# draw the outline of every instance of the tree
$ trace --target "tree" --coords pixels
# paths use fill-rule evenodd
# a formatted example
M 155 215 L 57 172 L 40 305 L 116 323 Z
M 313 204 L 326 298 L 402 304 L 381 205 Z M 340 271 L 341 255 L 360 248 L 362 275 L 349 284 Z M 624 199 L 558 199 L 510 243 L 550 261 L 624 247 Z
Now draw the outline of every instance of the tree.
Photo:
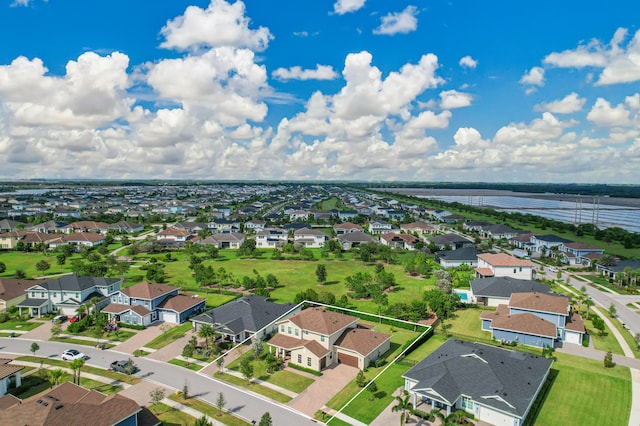
M 599 335 L 603 337 L 605 330 L 605 324 L 603 319 L 596 315 L 595 314 L 591 320 L 593 327 L 599 331 Z
M 48 373 L 48 378 L 52 388 L 54 386 L 57 386 L 61 380 L 66 374 L 62 369 L 55 369 L 53 370 L 49 370 Z
M 315 272 L 317 279 L 317 281 L 323 284 L 327 279 L 327 275 L 326 266 L 323 264 L 318 264 Z
M 359 388 L 360 387 L 364 387 L 366 383 L 366 378 L 363 370 L 359 370 L 356 377 L 356 382 Z
M 66 262 L 66 255 L 63 253 L 59 253 L 56 257 L 57 264 L 60 265 L 64 265 Z
M 15 278 L 19 279 L 23 279 L 26 278 L 26 274 L 24 270 L 20 269 L 16 269 L 15 274 Z
M 216 359 L 216 366 L 219 368 L 220 372 L 224 373 L 224 355 L 220 356 Z
M 85 363 L 85 359 L 76 359 L 71 362 L 70 366 L 73 372 L 73 382 L 79 385 L 80 385 L 81 372 L 81 368 L 83 367 Z
M 163 388 L 158 387 L 154 389 L 149 393 L 150 399 L 150 401 L 152 405 L 153 406 L 157 405 L 159 402 L 163 400 L 165 396 L 165 392 Z
M 221 416 L 225 405 L 226 405 L 226 400 L 223 393 L 219 392 L 216 399 L 216 407 L 218 410 L 218 416 Z
M 203 415 L 203 416 L 199 418 L 194 422 L 194 426 L 212 426 L 212 423 L 207 419 L 206 415 Z
M 205 339 L 205 346 L 208 350 L 209 348 L 209 339 L 214 337 L 216 333 L 215 330 L 212 325 L 208 324 L 202 324 L 199 329 L 198 332 L 198 336 Z
M 402 426 L 406 423 L 410 416 L 413 412 L 413 408 L 408 391 L 404 390 L 402 395 L 396 396 L 394 400 L 397 404 L 392 407 L 392 412 L 401 412 L 400 421 L 400 426 Z
M 604 361 L 604 367 L 607 368 L 613 368 L 615 365 L 614 361 L 613 363 L 613 358 L 612 353 L 613 352 L 609 351 L 605 354 Z
M 39 343 L 33 342 L 30 347 L 30 350 L 33 354 L 35 356 L 37 350 L 41 349 L 40 348 L 38 344 Z
M 188 342 L 187 342 L 183 348 L 182 352 L 182 356 L 187 359 L 186 360 L 188 364 L 189 363 L 189 359 L 193 358 L 193 356 L 195 352 L 197 344 L 196 337 L 192 336 Z
M 247 238 L 241 245 L 237 253 L 239 257 L 243 256 L 250 257 L 254 255 L 256 250 L 256 240 Z
M 244 357 L 241 362 L 240 367 L 240 371 L 245 379 L 249 382 L 252 378 L 254 373 L 254 367 L 252 362 L 250 358 L 246 357 Z
M 253 341 L 252 348 L 255 358 L 259 358 L 261 354 L 262 354 L 264 349 L 262 339 L 258 338 L 260 337 L 255 336 Z
M 182 393 L 181 391 L 182 397 L 185 400 L 189 398 L 189 390 L 187 380 L 186 382 L 186 378 L 183 385 Z
M 367 389 L 370 393 L 369 401 L 373 401 L 375 398 L 377 391 L 378 393 L 378 388 L 375 382 L 371 382 L 368 387 Z
M 0 262 L 0 273 L 4 273 L 5 272 L 7 268 L 6 269 L 6 264 L 2 262 Z
M 614 304 L 612 302 L 608 310 L 611 317 L 615 317 L 617 312 L 617 310 Z
M 636 333 L 634 337 L 638 350 L 640 350 L 640 333 Z
M 584 303 L 586 307 L 586 318 L 589 319 L 590 319 L 590 315 L 589 308 L 592 306 L 594 306 L 594 303 L 592 299 L 589 298 L 585 300 Z
M 51 333 L 52 337 L 56 338 L 57 337 L 61 334 L 62 330 L 62 327 L 60 323 L 56 323 L 51 326 Z
M 269 412 L 265 412 L 262 416 L 259 422 L 259 426 L 273 426 L 273 424 L 272 419 Z
M 449 414 L 448 416 L 446 415 L 438 409 L 434 409 L 429 413 L 432 415 L 439 418 L 442 426 L 455 426 L 461 424 L 461 420 L 465 418 L 463 410 L 457 410 Z

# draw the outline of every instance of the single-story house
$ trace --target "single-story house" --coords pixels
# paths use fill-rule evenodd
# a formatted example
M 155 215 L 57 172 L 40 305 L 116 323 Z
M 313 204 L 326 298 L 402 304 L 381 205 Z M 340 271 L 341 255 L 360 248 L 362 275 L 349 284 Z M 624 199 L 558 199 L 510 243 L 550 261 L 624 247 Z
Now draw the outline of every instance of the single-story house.
M 553 360 L 538 356 L 482 344 L 450 339 L 403 375 L 405 382 L 405 390 L 409 393 L 413 407 L 427 412 L 434 408 L 444 409 L 447 415 L 456 410 L 463 410 L 483 422 L 494 425 L 522 426 L 549 374 Z
M 477 267 L 477 260 L 478 252 L 475 247 L 467 247 L 461 249 L 453 250 L 439 251 L 435 253 L 435 260 L 444 268 L 452 268 L 467 265 L 472 268 Z
M 239 342 L 243 341 L 255 333 L 260 331 L 259 338 L 277 331 L 277 326 L 273 323 L 287 315 L 297 314 L 300 310 L 293 304 L 280 304 L 268 301 L 265 297 L 254 295 L 248 295 L 234 300 L 191 318 L 193 328 L 196 333 L 203 324 L 210 324 L 216 332 L 221 333 L 224 339 L 228 339 L 234 342 Z
M 209 236 L 202 240 L 198 241 L 198 244 L 212 245 L 220 249 L 226 249 L 224 248 L 235 249 L 239 249 L 244 242 L 246 238 L 245 234 L 236 232 L 231 232 L 229 233 L 223 233 L 213 234 Z
M 447 233 L 449 234 L 438 235 L 428 238 L 427 244 L 433 243 L 442 250 L 455 250 L 464 248 L 469 247 L 474 247 L 475 245 L 474 241 L 460 235 L 453 233 Z
M 0 396 L 5 395 L 11 387 L 16 388 L 21 386 L 21 372 L 25 367 L 23 366 L 11 364 L 12 359 L 0 358 Z
M 379 240 L 364 232 L 360 231 L 356 231 L 343 234 L 341 234 L 336 237 L 342 246 L 343 250 L 348 250 L 356 247 L 361 244 L 372 243 L 379 244 Z
M 533 280 L 523 280 L 510 277 L 489 277 L 476 279 L 471 281 L 471 299 L 480 305 L 497 307 L 498 305 L 507 303 L 513 293 L 528 293 L 533 292 L 550 294 L 551 292 L 549 285 Z
M 397 249 L 415 250 L 416 244 L 421 243 L 420 239 L 411 234 L 391 233 L 384 233 L 380 235 L 380 243 L 389 247 Z

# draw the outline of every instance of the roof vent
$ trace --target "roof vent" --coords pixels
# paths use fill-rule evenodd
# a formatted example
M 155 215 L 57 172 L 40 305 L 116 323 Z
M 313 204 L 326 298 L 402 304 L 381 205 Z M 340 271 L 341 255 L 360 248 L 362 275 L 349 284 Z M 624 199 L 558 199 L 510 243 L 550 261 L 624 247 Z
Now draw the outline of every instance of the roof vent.
M 61 404 L 57 405 L 53 408 L 56 410 L 60 410 L 59 409 L 63 408 L 63 405 Z

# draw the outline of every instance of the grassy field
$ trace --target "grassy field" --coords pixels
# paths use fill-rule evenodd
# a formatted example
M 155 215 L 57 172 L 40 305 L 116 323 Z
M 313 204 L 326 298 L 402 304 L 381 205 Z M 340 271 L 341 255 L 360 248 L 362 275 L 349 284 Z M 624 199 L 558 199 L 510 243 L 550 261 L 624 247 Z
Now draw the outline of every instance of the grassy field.
M 193 398 L 183 399 L 180 394 L 172 394 L 167 397 L 173 400 L 207 415 L 212 418 L 221 423 L 228 426 L 247 426 L 251 424 L 225 411 L 220 412 L 216 407 L 197 399 Z
M 637 343 L 634 338 L 631 334 L 630 331 L 624 328 L 618 319 L 610 318 L 610 319 L 614 326 L 620 333 L 623 337 L 626 342 L 633 352 L 635 358 L 640 358 L 640 350 Z
M 52 337 L 48 340 L 52 341 L 65 343 L 77 345 L 89 346 L 104 345 L 104 349 L 108 349 L 112 348 L 116 345 L 108 343 L 101 339 L 99 343 L 94 339 L 90 340 L 81 339 L 77 339 L 70 337 L 61 336 L 59 337 Z
M 612 369 L 605 369 L 600 361 L 591 360 L 560 353 L 555 353 L 556 360 L 551 369 L 558 372 L 555 380 L 535 421 L 535 426 L 574 425 L 597 425 L 624 426 L 628 425 L 631 403 L 631 380 L 629 368 L 617 366 Z
M 196 420 L 194 417 L 182 412 L 179 410 L 162 403 L 158 403 L 149 408 L 161 421 L 164 426 L 191 426 L 195 424 Z
M 17 269 L 23 270 L 27 278 L 32 278 L 44 275 L 54 275 L 67 273 L 71 272 L 71 262 L 76 259 L 81 259 L 80 255 L 76 254 L 66 259 L 65 265 L 58 265 L 55 254 L 51 253 L 43 254 L 39 252 L 28 252 L 8 251 L 4 250 L 0 252 L 0 262 L 3 262 L 7 268 L 5 272 L 0 274 L 0 278 L 5 277 L 14 277 Z M 50 263 L 51 267 L 46 271 L 38 271 L 36 265 L 40 260 L 45 260 Z

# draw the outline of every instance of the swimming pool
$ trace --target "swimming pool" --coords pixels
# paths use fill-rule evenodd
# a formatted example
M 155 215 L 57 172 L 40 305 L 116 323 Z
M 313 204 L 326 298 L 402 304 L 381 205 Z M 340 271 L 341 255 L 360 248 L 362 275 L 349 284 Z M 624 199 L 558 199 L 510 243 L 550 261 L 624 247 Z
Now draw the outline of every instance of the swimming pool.
M 455 289 L 453 290 L 459 297 L 461 302 L 466 303 L 471 303 L 471 296 L 470 291 L 466 290 L 459 290 Z

